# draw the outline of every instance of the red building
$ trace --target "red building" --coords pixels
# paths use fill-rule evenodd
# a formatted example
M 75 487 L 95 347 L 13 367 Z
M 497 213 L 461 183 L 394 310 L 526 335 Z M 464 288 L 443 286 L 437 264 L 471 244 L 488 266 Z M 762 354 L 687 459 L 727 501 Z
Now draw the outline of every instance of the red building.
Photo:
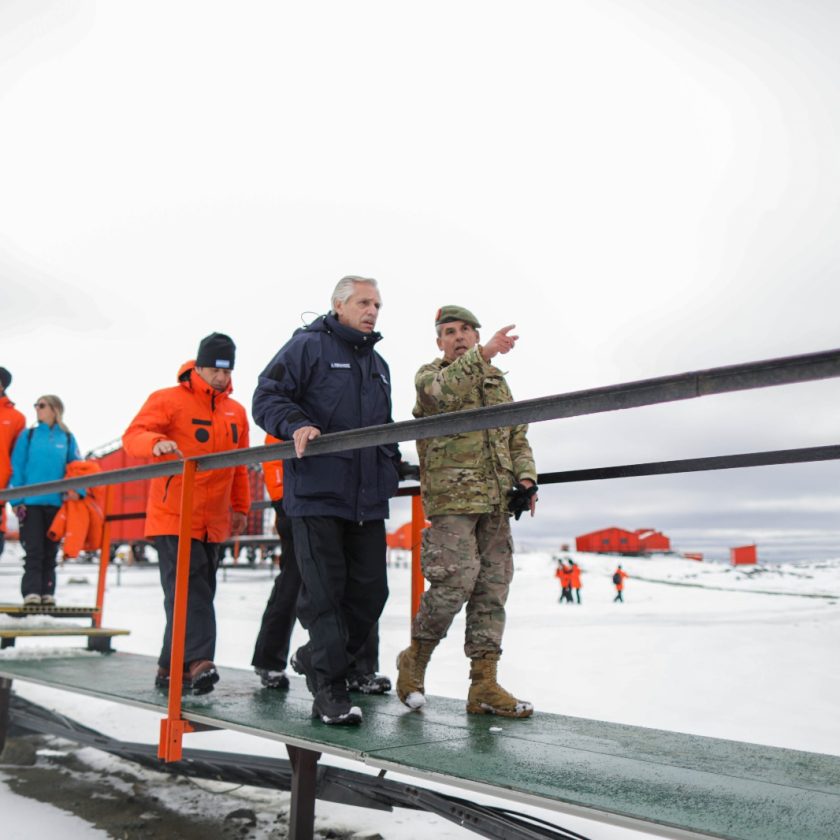
M 757 563 L 757 545 L 750 545 L 730 548 L 730 557 L 732 565 L 749 565 Z
M 576 537 L 576 550 L 582 552 L 601 553 L 644 554 L 656 551 L 670 551 L 670 539 L 662 533 L 650 528 L 639 529 L 631 531 L 613 526 Z

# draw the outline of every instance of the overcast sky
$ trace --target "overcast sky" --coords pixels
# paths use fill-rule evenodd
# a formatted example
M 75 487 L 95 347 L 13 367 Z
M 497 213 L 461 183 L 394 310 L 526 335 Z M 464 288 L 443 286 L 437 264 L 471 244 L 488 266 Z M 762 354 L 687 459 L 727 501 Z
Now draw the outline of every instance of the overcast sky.
M 228 332 L 239 345 L 234 390 L 248 409 L 257 374 L 296 326 L 327 309 L 332 285 L 347 272 L 377 277 L 382 289 L 381 350 L 393 369 L 395 420 L 411 417 L 414 370 L 435 355 L 433 316 L 440 304 L 472 307 L 488 334 L 513 321 L 522 340 L 503 363 L 516 398 L 528 398 L 713 366 L 834 348 L 838 343 L 840 179 L 839 5 L 779 0 L 629 0 L 261 3 L 7 0 L 0 5 L 0 361 L 16 378 L 9 392 L 33 421 L 32 402 L 42 393 L 58 393 L 83 451 L 118 438 L 149 391 L 174 383 L 177 369 L 210 331 Z M 789 529 L 840 554 L 840 466 L 831 463 L 543 488 L 540 519 L 516 527 L 518 540 L 557 539 L 611 524 L 672 530 L 684 550 L 710 543 L 770 542 Z M 837 382 L 830 381 L 532 426 L 531 436 L 540 471 L 835 443 L 840 415 Z

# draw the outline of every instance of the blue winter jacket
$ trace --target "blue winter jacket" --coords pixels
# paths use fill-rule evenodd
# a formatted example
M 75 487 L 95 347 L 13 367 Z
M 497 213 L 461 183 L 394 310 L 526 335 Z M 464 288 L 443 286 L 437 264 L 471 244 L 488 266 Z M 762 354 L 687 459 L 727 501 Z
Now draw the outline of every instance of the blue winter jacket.
M 253 399 L 252 413 L 257 423 L 268 433 L 283 440 L 291 440 L 295 430 L 308 425 L 315 426 L 324 434 L 391 422 L 391 391 L 389 367 L 373 347 L 382 337 L 377 333 L 366 334 L 340 323 L 334 315 L 327 315 L 296 331 L 261 374 Z M 388 499 L 396 493 L 399 480 L 396 465 L 400 458 L 398 447 L 392 444 L 330 454 L 305 456 L 301 459 L 294 458 L 284 461 L 284 508 L 288 516 L 334 516 L 358 522 L 388 518 Z
M 51 427 L 42 421 L 35 428 L 22 431 L 17 438 L 11 457 L 12 473 L 9 488 L 63 479 L 67 463 L 81 458 L 76 440 L 72 434 L 64 431 L 56 424 Z M 45 495 L 33 496 L 12 500 L 10 505 L 45 505 L 62 506 L 62 497 L 59 492 Z M 85 491 L 79 491 L 81 496 Z

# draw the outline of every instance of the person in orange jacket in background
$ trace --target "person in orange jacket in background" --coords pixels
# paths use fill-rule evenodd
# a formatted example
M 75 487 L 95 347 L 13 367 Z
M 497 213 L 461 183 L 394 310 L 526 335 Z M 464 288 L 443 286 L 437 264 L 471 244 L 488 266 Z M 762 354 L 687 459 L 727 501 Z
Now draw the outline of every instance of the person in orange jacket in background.
M 628 574 L 623 570 L 621 565 L 619 564 L 613 575 L 612 579 L 616 589 L 617 593 L 614 599 L 614 602 L 623 602 L 623 597 L 624 579 L 628 577 Z
M 12 381 L 12 374 L 4 367 L 0 367 L 0 489 L 6 489 L 12 473 L 10 456 L 16 440 L 21 431 L 25 428 L 26 423 L 25 416 L 14 407 L 14 403 L 5 394 Z M 5 501 L 0 504 L 0 555 L 2 555 L 5 541 L 6 505 Z
M 126 452 L 134 457 L 175 458 L 200 456 L 249 446 L 248 420 L 244 407 L 231 398 L 231 375 L 235 359 L 235 345 L 228 335 L 213 333 L 201 340 L 196 360 L 183 364 L 178 373 L 178 384 L 152 393 L 121 438 Z M 214 663 L 217 624 L 213 605 L 221 542 L 245 530 L 250 497 L 246 465 L 200 472 L 195 475 L 184 665 L 185 686 L 197 695 L 211 691 L 220 678 Z M 145 535 L 152 538 L 158 554 L 166 620 L 164 636 L 155 685 L 168 689 L 182 481 L 180 474 L 152 479 L 147 509 Z
M 568 565 L 568 558 L 564 557 L 558 560 L 558 566 L 555 575 L 559 580 L 561 587 L 561 597 L 557 600 L 561 603 L 565 601 L 572 603 L 571 592 L 571 566 Z
M 580 591 L 582 587 L 581 578 L 581 568 L 572 560 L 570 560 L 570 585 L 575 595 L 577 604 L 581 604 L 581 598 Z
M 296 558 L 291 523 L 283 508 L 283 460 L 262 463 L 265 486 L 276 514 L 275 526 L 281 541 L 281 572 L 275 579 L 262 619 L 251 663 L 265 688 L 288 691 L 289 681 L 285 671 L 287 665 L 292 632 L 295 624 L 297 599 L 301 584 L 301 577 Z M 362 649 L 357 653 L 354 666 L 348 674 L 348 690 L 369 694 L 383 694 L 392 688 L 388 677 L 378 674 L 378 623 L 372 630 Z M 279 439 L 267 433 L 265 444 L 281 443 Z
M 64 560 L 77 557 L 82 551 L 92 552 L 101 549 L 103 532 L 105 522 L 104 515 L 105 487 L 91 487 L 86 490 L 84 496 L 73 490 L 67 491 L 64 495 L 64 499 L 48 530 L 47 535 L 50 540 L 57 542 L 63 541 L 62 550 Z M 92 460 L 77 460 L 67 463 L 64 478 L 68 479 L 95 474 L 102 472 L 99 464 Z

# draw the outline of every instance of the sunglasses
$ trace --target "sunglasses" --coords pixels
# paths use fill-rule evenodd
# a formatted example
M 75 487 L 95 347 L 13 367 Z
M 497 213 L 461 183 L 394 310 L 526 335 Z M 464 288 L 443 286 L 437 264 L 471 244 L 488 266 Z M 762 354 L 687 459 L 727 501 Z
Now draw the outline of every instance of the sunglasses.
M 43 409 L 49 407 L 49 404 L 45 402 L 39 402 L 34 404 L 35 409 Z

